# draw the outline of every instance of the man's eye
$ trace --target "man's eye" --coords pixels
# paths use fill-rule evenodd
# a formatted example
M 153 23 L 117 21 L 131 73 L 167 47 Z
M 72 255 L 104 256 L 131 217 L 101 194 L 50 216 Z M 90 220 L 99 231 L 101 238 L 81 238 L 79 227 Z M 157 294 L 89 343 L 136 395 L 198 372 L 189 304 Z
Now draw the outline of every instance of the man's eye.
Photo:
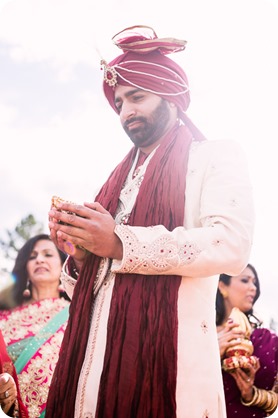
M 133 96 L 133 101 L 138 101 L 142 99 L 144 97 L 141 95 L 135 95 L 137 96 Z

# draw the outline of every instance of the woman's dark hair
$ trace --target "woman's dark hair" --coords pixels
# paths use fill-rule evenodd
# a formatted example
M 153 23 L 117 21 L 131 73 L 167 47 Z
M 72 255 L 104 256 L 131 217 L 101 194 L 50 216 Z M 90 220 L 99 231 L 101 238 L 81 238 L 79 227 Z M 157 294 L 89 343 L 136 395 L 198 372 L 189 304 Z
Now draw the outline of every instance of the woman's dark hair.
M 26 298 L 24 298 L 23 293 L 27 286 L 28 277 L 27 268 L 27 263 L 34 248 L 37 242 L 41 240 L 47 240 L 51 241 L 50 235 L 44 234 L 39 234 L 26 241 L 26 242 L 19 251 L 17 256 L 15 262 L 12 272 L 12 276 L 15 283 L 13 289 L 13 296 L 16 307 L 17 306 L 21 305 Z M 61 251 L 57 247 L 60 257 L 62 265 L 66 259 L 67 255 Z M 61 292 L 60 296 L 68 300 L 69 299 L 65 292 Z M 31 282 L 29 286 L 30 294 L 32 285 Z
M 218 287 L 216 298 L 216 325 L 220 325 L 222 324 L 226 314 L 225 309 L 224 299 Z M 256 294 L 254 299 L 253 304 L 257 301 L 260 295 L 260 284 L 257 272 L 253 265 L 249 264 L 245 268 L 250 268 L 253 273 L 255 277 Z M 261 324 L 260 320 L 253 314 L 253 307 L 248 312 L 244 312 L 253 326 L 256 327 L 260 326 Z M 225 285 L 229 286 L 232 276 L 225 274 L 220 274 L 219 281 L 223 282 Z

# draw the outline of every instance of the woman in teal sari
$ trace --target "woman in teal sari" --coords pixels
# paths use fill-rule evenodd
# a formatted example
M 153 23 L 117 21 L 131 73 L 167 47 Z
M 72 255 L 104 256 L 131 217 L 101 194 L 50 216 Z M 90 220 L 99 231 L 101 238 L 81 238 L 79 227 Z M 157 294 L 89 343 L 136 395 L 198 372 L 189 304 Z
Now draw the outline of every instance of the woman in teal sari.
M 48 391 L 58 357 L 68 318 L 69 300 L 60 285 L 60 276 L 62 265 L 65 259 L 66 255 L 59 251 L 47 234 L 40 234 L 27 241 L 18 253 L 12 273 L 15 283 L 13 288 L 14 306 L 9 309 L 0 310 L 0 326 L 7 348 L 8 353 L 14 363 L 18 378 L 21 396 L 31 418 L 44 417 Z

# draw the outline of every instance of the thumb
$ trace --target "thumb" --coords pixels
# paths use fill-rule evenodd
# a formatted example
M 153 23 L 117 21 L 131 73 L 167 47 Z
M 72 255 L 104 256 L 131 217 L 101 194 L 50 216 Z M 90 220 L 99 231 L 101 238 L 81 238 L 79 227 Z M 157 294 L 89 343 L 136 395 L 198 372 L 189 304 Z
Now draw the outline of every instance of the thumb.
M 9 381 L 10 377 L 11 376 L 7 373 L 3 373 L 1 374 L 0 375 L 0 383 L 3 384 L 7 383 Z

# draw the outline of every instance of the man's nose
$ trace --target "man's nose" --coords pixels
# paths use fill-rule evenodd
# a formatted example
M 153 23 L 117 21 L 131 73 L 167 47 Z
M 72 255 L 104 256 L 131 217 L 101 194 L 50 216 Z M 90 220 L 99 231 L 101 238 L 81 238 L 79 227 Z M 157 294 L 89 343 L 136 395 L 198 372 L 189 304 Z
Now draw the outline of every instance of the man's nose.
M 121 114 L 121 118 L 124 120 L 127 120 L 134 116 L 136 112 L 133 105 L 127 102 L 122 104 Z

